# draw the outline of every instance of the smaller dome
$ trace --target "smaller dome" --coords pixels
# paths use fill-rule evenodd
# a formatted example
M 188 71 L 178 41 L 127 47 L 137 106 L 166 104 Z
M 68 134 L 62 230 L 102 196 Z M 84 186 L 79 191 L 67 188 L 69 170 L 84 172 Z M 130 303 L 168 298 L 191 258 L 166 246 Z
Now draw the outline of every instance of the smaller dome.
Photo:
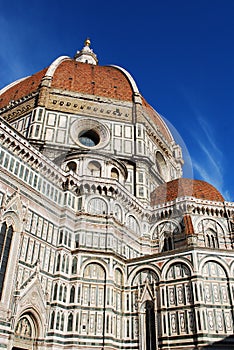
M 151 204 L 152 206 L 165 203 L 166 202 L 175 200 L 177 198 L 188 196 L 206 200 L 223 202 L 224 198 L 216 188 L 210 184 L 204 181 L 200 180 L 196 180 L 184 178 L 173 180 L 169 182 L 162 184 L 154 190 L 151 194 Z

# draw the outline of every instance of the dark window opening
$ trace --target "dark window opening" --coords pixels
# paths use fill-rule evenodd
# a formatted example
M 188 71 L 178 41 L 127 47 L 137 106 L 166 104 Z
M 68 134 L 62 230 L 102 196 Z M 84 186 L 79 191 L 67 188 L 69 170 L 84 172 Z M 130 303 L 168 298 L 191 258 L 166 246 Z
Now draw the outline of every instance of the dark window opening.
M 155 317 L 154 306 L 153 302 L 147 301 L 146 304 L 146 350 L 156 350 L 156 340 L 155 321 Z
M 57 257 L 56 271 L 59 271 L 60 269 L 60 263 L 61 257 L 59 253 Z
M 11 244 L 13 233 L 13 228 L 11 224 L 8 228 L 6 222 L 3 222 L 0 233 L 0 298 L 1 300 L 2 294 L 4 281 L 8 262 Z
M 50 328 L 51 329 L 55 328 L 54 327 L 54 326 L 55 312 L 53 311 L 51 315 Z
M 67 331 L 72 331 L 73 327 L 73 314 L 69 314 L 68 319 Z
M 74 257 L 72 263 L 72 274 L 76 274 L 77 272 L 77 259 L 78 258 Z
M 164 242 L 162 250 L 162 252 L 173 250 L 173 241 L 171 237 L 166 237 L 168 238 L 164 238 Z
M 57 298 L 57 293 L 58 287 L 57 282 L 54 287 L 53 300 L 56 300 Z
M 80 133 L 79 138 L 79 142 L 83 145 L 89 147 L 93 147 L 97 145 L 100 141 L 100 138 L 98 134 L 93 130 L 87 130 L 89 131 L 84 131 Z
M 76 172 L 77 168 L 77 166 L 76 162 L 72 161 L 68 162 L 67 165 L 68 169 L 74 171 L 72 172 Z
M 75 288 L 73 285 L 70 292 L 70 303 L 74 303 L 75 297 Z

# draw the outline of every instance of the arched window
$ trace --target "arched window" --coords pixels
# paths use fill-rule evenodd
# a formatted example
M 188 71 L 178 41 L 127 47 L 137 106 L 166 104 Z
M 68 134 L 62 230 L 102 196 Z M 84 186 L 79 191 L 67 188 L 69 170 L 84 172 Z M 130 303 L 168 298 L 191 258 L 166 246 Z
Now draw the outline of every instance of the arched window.
M 111 171 L 111 178 L 118 180 L 119 180 L 119 173 L 117 169 L 116 168 L 112 168 Z
M 102 266 L 97 263 L 91 263 L 86 266 L 84 270 L 83 277 L 84 284 L 82 289 L 78 288 L 77 298 L 78 302 L 81 301 L 82 305 L 93 307 L 97 306 L 103 308 L 105 299 L 104 286 L 105 281 L 106 277 L 106 271 Z M 107 296 L 107 300 L 109 300 L 109 293 Z
M 75 295 L 75 288 L 73 285 L 70 291 L 70 303 L 74 303 Z
M 120 311 L 122 310 L 123 302 L 123 295 L 122 297 L 123 289 L 123 273 L 117 268 L 115 271 L 115 282 L 116 286 L 115 290 L 116 302 L 116 308 L 119 312 Z
M 101 167 L 100 163 L 99 163 L 95 161 L 91 161 L 88 165 L 88 171 L 91 176 L 99 176 L 97 177 L 101 176 Z
M 67 331 L 72 331 L 73 329 L 73 315 L 71 312 L 68 316 L 68 318 Z
M 63 242 L 63 230 L 61 230 L 59 234 L 59 244 L 62 244 Z
M 60 326 L 60 330 L 63 331 L 64 327 L 64 314 L 62 313 Z
M 159 223 L 158 223 L 153 233 L 152 238 L 153 239 L 158 239 L 160 244 L 159 245 L 159 250 L 163 252 L 175 249 L 174 238 L 180 231 L 180 229 L 179 225 L 174 222 L 170 220 L 165 220 Z M 167 214 L 170 215 L 170 212 Z
M 140 232 L 139 225 L 136 219 L 133 215 L 129 215 L 126 222 L 126 226 L 131 230 L 135 232 L 137 234 L 141 233 Z
M 57 258 L 56 271 L 60 271 L 60 265 L 61 257 L 60 253 L 58 253 Z
M 218 248 L 218 242 L 217 233 L 211 229 L 208 229 L 206 232 L 206 240 L 205 238 L 206 247 L 214 248 Z
M 63 302 L 66 302 L 67 291 L 67 287 L 65 285 L 63 295 Z
M 77 274 L 77 257 L 74 257 L 72 261 L 72 274 Z
M 50 329 L 53 329 L 54 327 L 55 313 L 55 311 L 52 311 L 51 316 L 50 325 Z
M 186 265 L 182 263 L 179 263 L 172 265 L 168 271 L 166 275 L 166 280 L 172 280 L 181 278 L 188 277 L 191 275 L 190 271 Z
M 122 286 L 123 282 L 123 276 L 122 272 L 118 269 L 116 269 L 115 272 L 115 281 L 117 285 Z
M 158 151 L 157 153 L 156 151 L 156 162 L 157 168 L 161 176 L 162 176 L 166 181 L 168 177 L 168 171 L 166 162 L 162 154 Z
M 76 172 L 77 168 L 77 166 L 76 162 L 72 161 L 71 161 L 67 163 L 67 166 L 68 170 L 73 170 L 71 171 Z
M 84 277 L 88 279 L 101 280 L 103 280 L 104 282 L 105 276 L 105 269 L 104 271 L 103 267 L 96 263 L 92 263 L 92 264 L 87 265 L 84 271 Z
M 58 287 L 57 282 L 54 286 L 53 300 L 56 300 L 57 298 L 57 293 Z
M 177 262 L 168 267 L 165 278 L 170 283 L 165 285 L 164 292 L 162 296 L 162 301 L 165 307 L 166 306 L 168 311 L 170 315 L 169 320 L 171 329 L 171 333 L 176 335 L 186 331 L 188 326 L 190 330 L 194 330 L 195 319 L 193 313 L 189 313 L 189 321 L 186 327 L 186 314 L 182 312 L 178 314 L 179 321 L 178 323 L 177 315 L 174 313 L 175 307 L 181 307 L 181 312 L 187 304 L 190 308 L 194 303 L 194 297 L 196 301 L 197 289 L 196 283 L 193 288 L 190 278 L 191 274 L 189 267 L 182 262 Z M 165 319 L 163 319 L 162 329 L 164 334 L 166 334 L 168 329 L 168 325 Z
M 63 290 L 63 286 L 61 285 L 60 284 L 59 293 L 59 301 L 62 301 Z
M 107 315 L 106 320 L 106 328 L 108 334 L 109 332 L 109 315 Z
M 59 330 L 60 322 L 60 312 L 57 313 L 56 325 L 56 329 Z
M 62 266 L 61 271 L 65 272 L 66 256 L 65 254 L 62 259 Z
M 202 232 L 204 236 L 204 240 L 206 248 L 207 247 L 214 248 L 218 248 L 219 246 L 219 237 L 224 237 L 224 231 L 222 227 L 216 220 L 210 219 L 203 219 L 198 223 L 198 227 L 197 228 L 198 232 Z
M 162 248 L 162 252 L 169 251 L 173 249 L 174 249 L 173 244 L 173 240 L 171 236 L 167 236 L 169 237 L 165 237 L 164 240 L 163 246 Z
M 66 260 L 66 272 L 68 275 L 69 269 L 69 258 L 67 255 Z
M 89 201 L 88 206 L 88 212 L 91 214 L 106 214 L 107 212 L 107 205 L 105 201 L 103 199 L 99 198 L 93 198 Z
M 138 272 L 133 281 L 133 286 L 137 286 L 136 287 L 140 286 L 145 285 L 146 281 L 151 285 L 153 285 L 153 283 L 158 281 L 158 277 L 155 272 L 149 269 L 144 269 L 139 272 Z
M 122 217 L 123 213 L 122 215 L 122 210 L 120 206 L 121 205 L 115 204 L 113 213 L 115 218 L 119 221 L 121 222 L 122 221 Z

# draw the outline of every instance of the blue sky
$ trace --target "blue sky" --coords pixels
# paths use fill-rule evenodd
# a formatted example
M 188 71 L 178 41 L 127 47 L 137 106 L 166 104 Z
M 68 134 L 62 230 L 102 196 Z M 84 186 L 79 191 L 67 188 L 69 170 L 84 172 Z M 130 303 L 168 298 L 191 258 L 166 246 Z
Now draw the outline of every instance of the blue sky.
M 0 88 L 21 77 L 32 74 L 47 66 L 57 57 L 64 54 L 72 57 L 82 47 L 86 36 L 91 38 L 93 51 L 98 55 L 100 65 L 115 64 L 126 68 L 134 77 L 143 96 L 173 127 L 183 147 L 187 165 L 184 169 L 184 175 L 208 181 L 220 190 L 226 200 L 234 200 L 234 189 L 232 172 L 234 161 L 233 146 L 234 118 L 234 0 L 156 0 L 140 2 L 136 1 L 82 1 L 62 0 L 20 1 L 12 0 L 7 2 L 2 0 L 0 15 Z

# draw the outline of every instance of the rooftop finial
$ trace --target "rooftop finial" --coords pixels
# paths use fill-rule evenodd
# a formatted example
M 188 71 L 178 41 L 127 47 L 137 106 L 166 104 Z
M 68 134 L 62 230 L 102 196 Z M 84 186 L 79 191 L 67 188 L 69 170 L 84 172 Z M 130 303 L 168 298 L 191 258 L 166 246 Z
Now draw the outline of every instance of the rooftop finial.
M 85 46 L 91 47 L 90 46 L 91 42 L 89 38 L 88 37 L 85 41 Z
M 96 65 L 98 62 L 97 56 L 93 53 L 93 51 L 90 47 L 91 42 L 89 38 L 87 38 L 84 43 L 84 45 L 85 45 L 81 51 L 77 51 L 77 52 L 74 58 L 75 58 L 76 61 L 85 63 L 92 64 Z

